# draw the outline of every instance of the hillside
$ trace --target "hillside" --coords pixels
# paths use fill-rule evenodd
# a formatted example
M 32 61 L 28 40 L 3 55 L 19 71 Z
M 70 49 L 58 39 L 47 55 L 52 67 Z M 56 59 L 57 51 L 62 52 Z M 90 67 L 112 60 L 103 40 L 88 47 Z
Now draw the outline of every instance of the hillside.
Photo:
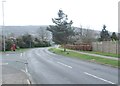
M 26 33 L 30 33 L 30 34 L 36 34 L 37 30 L 40 29 L 40 27 L 42 28 L 45 29 L 47 26 L 5 26 L 4 29 L 2 29 L 2 27 L 0 28 L 0 33 L 3 30 L 5 32 L 6 35 L 12 34 L 11 33 L 14 34 L 16 36 L 22 35 Z M 1 30 L 2 29 L 2 30 Z

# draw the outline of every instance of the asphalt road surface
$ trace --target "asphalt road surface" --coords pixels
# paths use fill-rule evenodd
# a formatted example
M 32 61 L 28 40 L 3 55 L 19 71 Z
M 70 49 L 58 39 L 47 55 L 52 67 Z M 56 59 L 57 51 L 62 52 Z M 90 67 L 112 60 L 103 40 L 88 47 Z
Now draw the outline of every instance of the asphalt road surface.
M 0 52 L 0 70 L 1 68 L 0 74 L 1 72 L 0 77 L 0 84 L 30 84 L 30 82 L 27 72 L 25 71 L 26 65 L 25 67 L 26 63 L 26 59 L 22 57 L 22 53 L 18 52 L 5 52 L 7 53 L 3 53 L 1 54 Z
M 33 81 L 35 84 L 117 84 L 118 82 L 118 69 L 94 63 L 81 60 L 73 58 L 66 57 L 54 54 L 48 51 L 47 48 L 34 48 L 36 49 L 32 49 L 26 52 L 21 54 L 22 58 L 25 58 L 27 60 L 28 64 L 26 68 L 26 72 L 27 70 L 30 74 L 30 78 L 31 76 Z

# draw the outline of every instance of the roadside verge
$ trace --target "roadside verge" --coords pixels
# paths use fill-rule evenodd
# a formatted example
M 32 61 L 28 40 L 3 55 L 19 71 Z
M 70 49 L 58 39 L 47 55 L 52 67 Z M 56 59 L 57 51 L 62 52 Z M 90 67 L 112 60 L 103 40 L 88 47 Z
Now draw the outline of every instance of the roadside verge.
M 96 56 L 92 56 L 84 54 L 81 54 L 77 52 L 71 51 L 64 52 L 64 51 L 58 48 L 51 48 L 47 50 L 49 50 L 49 51 L 59 55 L 61 55 L 69 57 L 78 58 L 79 59 L 88 61 L 97 63 L 106 65 L 114 67 L 119 67 L 118 62 L 120 60 L 114 60 L 107 58 L 103 58 Z

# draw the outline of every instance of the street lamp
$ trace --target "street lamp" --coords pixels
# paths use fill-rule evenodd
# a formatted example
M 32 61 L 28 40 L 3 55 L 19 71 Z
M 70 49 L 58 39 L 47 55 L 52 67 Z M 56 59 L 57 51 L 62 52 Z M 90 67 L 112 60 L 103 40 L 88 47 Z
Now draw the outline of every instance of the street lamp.
M 3 30 L 5 30 L 4 29 L 4 2 L 7 2 L 4 0 L 2 2 L 2 7 L 3 19 L 3 25 L 2 30 L 3 28 L 2 32 L 3 31 L 3 42 L 4 50 L 5 52 L 5 44 L 6 46 L 5 41 L 5 34 Z

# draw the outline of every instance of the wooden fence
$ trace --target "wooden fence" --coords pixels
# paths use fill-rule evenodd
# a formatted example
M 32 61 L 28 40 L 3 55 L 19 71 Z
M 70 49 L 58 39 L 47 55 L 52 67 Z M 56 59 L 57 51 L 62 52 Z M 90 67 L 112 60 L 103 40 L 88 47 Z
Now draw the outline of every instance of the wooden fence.
M 92 45 L 92 50 L 95 51 L 102 52 L 113 53 L 118 54 L 119 50 L 118 51 L 119 47 L 118 49 L 119 45 L 118 47 L 118 41 L 104 41 L 102 42 L 93 42 Z

